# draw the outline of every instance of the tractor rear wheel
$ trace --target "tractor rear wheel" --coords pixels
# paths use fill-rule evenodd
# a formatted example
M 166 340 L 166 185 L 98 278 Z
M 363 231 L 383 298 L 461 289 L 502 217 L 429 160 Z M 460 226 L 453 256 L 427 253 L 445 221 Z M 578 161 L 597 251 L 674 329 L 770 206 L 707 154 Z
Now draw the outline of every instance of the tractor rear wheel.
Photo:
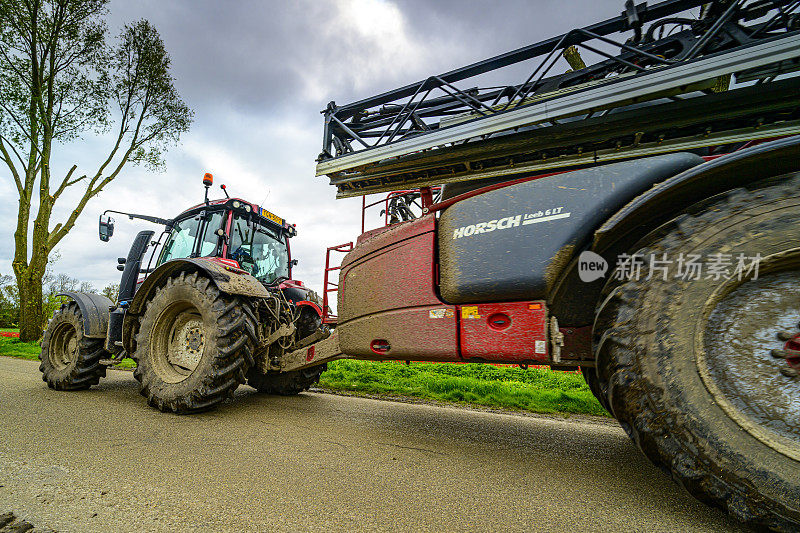
M 614 416 L 646 455 L 697 498 L 728 511 L 751 525 L 785 531 L 800 529 L 800 349 L 800 196 L 800 175 L 760 183 L 747 190 L 737 190 L 688 211 L 647 237 L 645 246 L 634 250 L 644 260 L 684 261 L 700 258 L 707 269 L 700 276 L 676 277 L 677 270 L 616 280 L 612 275 L 597 313 L 593 332 L 599 387 Z M 739 258 L 744 256 L 747 270 L 737 271 Z M 728 273 L 720 268 L 727 261 Z M 758 271 L 752 270 L 755 257 Z
M 42 350 L 39 357 L 41 361 L 39 369 L 42 373 L 42 377 L 49 387 L 58 390 L 83 390 L 99 383 L 99 379 L 106 376 L 106 367 L 99 361 L 109 356 L 104 347 L 104 338 L 90 338 L 83 335 L 83 317 L 76 302 L 67 302 L 55 311 L 42 340 Z
M 148 302 L 142 316 L 133 357 L 138 364 L 133 376 L 140 382 L 140 393 L 147 398 L 150 405 L 164 412 L 189 413 L 210 409 L 231 396 L 238 385 L 244 382 L 246 373 L 253 363 L 252 354 L 257 339 L 254 314 L 245 299 L 220 292 L 208 278 L 195 272 L 190 274 L 184 272 L 170 278 L 159 288 Z

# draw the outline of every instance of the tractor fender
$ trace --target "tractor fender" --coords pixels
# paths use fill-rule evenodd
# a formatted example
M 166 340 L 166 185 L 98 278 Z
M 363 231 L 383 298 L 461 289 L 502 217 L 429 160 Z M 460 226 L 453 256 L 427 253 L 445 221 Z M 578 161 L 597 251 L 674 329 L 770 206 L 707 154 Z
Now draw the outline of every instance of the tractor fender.
M 618 211 L 596 230 L 591 248 L 600 254 L 621 240 L 632 242 L 638 239 L 690 206 L 702 200 L 762 179 L 800 170 L 800 135 L 760 144 L 728 154 L 689 169 L 664 181 L 632 200 Z
M 319 317 L 323 317 L 323 313 L 319 305 L 311 301 L 305 300 L 295 302 L 295 304 L 298 308 L 302 307 L 311 308 Z
M 113 302 L 104 296 L 96 294 L 71 291 L 58 293 L 58 296 L 65 296 L 76 302 L 81 312 L 83 320 L 83 336 L 91 338 L 105 338 L 107 334 L 108 323 L 110 314 L 110 309 L 113 305 Z
M 269 293 L 266 289 L 258 280 L 248 273 L 240 269 L 229 266 L 217 261 L 213 258 L 182 258 L 168 261 L 161 265 L 145 279 L 129 305 L 128 314 L 137 315 L 142 311 L 145 303 L 155 290 L 159 286 L 169 277 L 181 271 L 190 272 L 200 271 L 207 275 L 219 290 L 227 294 L 265 298 L 269 297 Z

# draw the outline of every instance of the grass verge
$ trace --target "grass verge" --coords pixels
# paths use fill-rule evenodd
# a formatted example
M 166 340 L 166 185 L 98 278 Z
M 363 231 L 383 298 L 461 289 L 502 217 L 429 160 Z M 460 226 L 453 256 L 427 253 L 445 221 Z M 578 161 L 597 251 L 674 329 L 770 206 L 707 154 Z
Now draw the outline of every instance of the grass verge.
M 397 395 L 437 401 L 543 413 L 569 413 L 608 416 L 591 392 L 579 373 L 553 371 L 546 368 L 532 368 L 525 370 L 515 367 L 500 367 L 484 364 L 446 364 L 383 362 L 340 360 L 328 364 L 328 370 L 322 374 L 319 386 L 328 389 L 378 395 Z
M 33 342 L 29 343 L 21 342 L 18 338 L 0 337 L 0 356 L 6 356 L 20 358 L 30 360 L 39 360 L 39 356 L 41 348 L 38 342 Z M 123 360 L 118 364 L 113 367 L 125 370 L 135 368 L 135 363 L 130 357 Z M 5 329 L 2 331 L 19 331 L 15 329 Z
M 446 364 L 387 362 L 340 360 L 328 364 L 328 370 L 322 375 L 319 386 L 326 389 L 373 395 L 402 396 L 434 401 L 540 413 L 559 413 L 609 416 L 594 397 L 579 373 L 553 371 L 546 368 L 530 368 L 526 370 L 509 366 L 500 367 L 486 364 Z M 16 338 L 0 337 L 0 355 L 33 360 L 38 360 L 41 349 L 38 343 L 23 343 Z M 131 369 L 136 366 L 132 359 L 127 358 L 114 367 L 121 369 Z
M 0 355 L 32 360 L 38 360 L 41 349 L 38 343 L 26 343 L 20 342 L 18 338 L 4 337 L 0 336 Z M 12 331 L 14 330 L 6 329 L 3 331 Z

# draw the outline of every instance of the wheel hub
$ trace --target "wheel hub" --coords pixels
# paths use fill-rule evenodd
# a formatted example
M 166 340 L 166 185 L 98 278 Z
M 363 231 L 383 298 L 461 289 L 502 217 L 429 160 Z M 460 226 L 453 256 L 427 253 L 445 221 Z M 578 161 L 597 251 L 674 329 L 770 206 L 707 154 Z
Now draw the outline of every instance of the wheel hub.
M 171 364 L 187 371 L 191 371 L 195 369 L 201 359 L 205 342 L 205 338 L 202 327 L 202 320 L 195 315 L 188 317 L 182 317 L 183 319 L 176 322 L 168 359 Z
M 69 364 L 77 358 L 78 346 L 77 339 L 74 334 L 70 336 L 63 354 L 63 361 L 65 365 Z
M 778 334 L 778 339 L 786 341 L 784 345 L 783 349 L 774 349 L 770 352 L 773 357 L 777 359 L 784 359 L 788 366 L 780 368 L 780 372 L 785 376 L 791 378 L 796 378 L 800 377 L 800 333 L 794 333 L 790 331 L 783 331 Z
M 168 305 L 157 317 L 150 332 L 151 342 L 151 348 L 149 356 L 153 369 L 162 380 L 169 383 L 178 383 L 188 378 L 197 368 L 203 357 L 208 337 L 203 318 L 199 311 L 191 302 L 184 300 L 177 300 Z
M 770 447 L 790 457 L 800 458 L 800 381 L 797 377 L 797 370 L 800 365 L 800 334 L 797 330 L 800 313 L 800 296 L 795 289 L 800 281 L 800 271 L 767 272 L 757 279 L 731 283 L 716 301 L 705 325 L 699 371 L 715 402 L 743 429 Z
M 187 335 L 186 343 L 187 351 L 191 353 L 195 354 L 200 352 L 203 346 L 204 337 L 201 329 L 196 327 L 192 327 L 189 331 Z
M 55 330 L 52 335 L 50 343 L 49 357 L 52 364 L 59 369 L 63 369 L 67 367 L 77 360 L 79 351 L 78 338 L 75 327 L 68 323 L 61 323 Z

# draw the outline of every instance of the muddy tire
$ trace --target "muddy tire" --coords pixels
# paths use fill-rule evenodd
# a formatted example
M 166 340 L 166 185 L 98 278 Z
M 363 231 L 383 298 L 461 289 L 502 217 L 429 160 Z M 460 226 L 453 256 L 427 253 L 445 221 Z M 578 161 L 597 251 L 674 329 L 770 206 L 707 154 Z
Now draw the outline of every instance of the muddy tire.
M 580 367 L 582 375 L 591 392 L 596 398 L 603 408 L 610 412 L 610 407 L 608 404 L 607 398 L 602 392 L 595 367 L 587 367 L 584 366 Z
M 800 380 L 790 368 L 800 360 L 772 356 L 788 338 L 800 333 L 800 186 L 798 174 L 768 181 L 715 198 L 662 226 L 634 251 L 647 260 L 653 254 L 659 259 L 699 254 L 703 261 L 714 261 L 714 254 L 732 254 L 734 266 L 739 253 L 747 257 L 761 256 L 757 280 L 751 271 L 739 278 L 731 266 L 730 279 L 715 279 L 703 270 L 701 279 L 677 279 L 671 269 L 665 281 L 660 271 L 655 277 L 609 281 L 598 309 L 593 334 L 599 389 L 619 423 L 649 458 L 698 499 L 725 510 L 750 525 L 794 532 L 800 527 Z
M 106 367 L 100 364 L 100 360 L 109 356 L 104 347 L 104 339 L 83 337 L 83 318 L 77 303 L 69 302 L 64 304 L 56 311 L 44 334 L 42 342 L 42 350 L 39 357 L 41 361 L 39 369 L 42 373 L 42 378 L 50 388 L 63 391 L 88 389 L 106 375 Z
M 269 394 L 289 396 L 298 394 L 307 390 L 314 385 L 318 383 L 321 375 L 327 368 L 326 364 L 283 373 L 271 373 L 265 374 L 253 368 L 247 375 L 248 384 L 262 393 Z
M 133 376 L 140 382 L 140 393 L 148 399 L 148 404 L 162 411 L 182 414 L 208 410 L 228 398 L 245 379 L 245 374 L 253 363 L 252 355 L 256 340 L 255 318 L 248 302 L 242 298 L 221 293 L 209 279 L 195 272 L 190 274 L 182 273 L 168 279 L 147 302 L 136 339 L 136 348 L 133 357 L 138 364 Z

